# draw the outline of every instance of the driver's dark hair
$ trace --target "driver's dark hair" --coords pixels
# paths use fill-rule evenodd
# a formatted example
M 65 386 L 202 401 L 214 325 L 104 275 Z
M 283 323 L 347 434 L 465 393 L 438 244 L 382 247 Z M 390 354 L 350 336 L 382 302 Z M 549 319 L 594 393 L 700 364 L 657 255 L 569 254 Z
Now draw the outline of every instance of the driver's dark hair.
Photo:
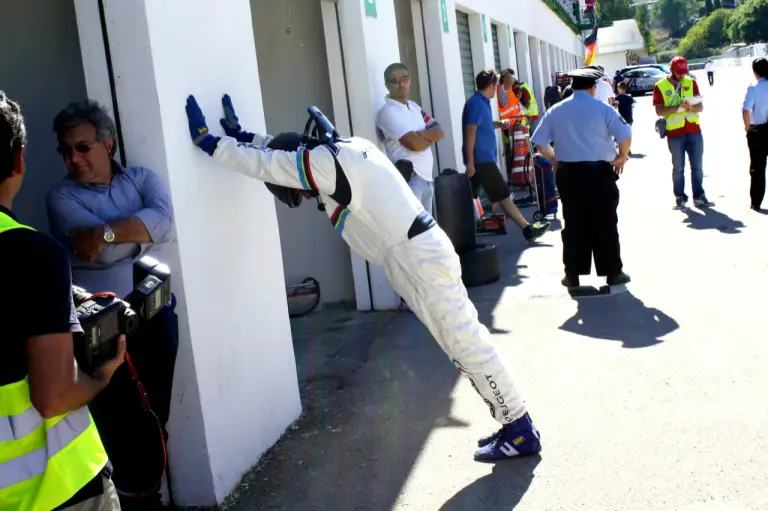
M 0 182 L 5 181 L 12 173 L 14 169 L 14 156 L 16 152 L 26 144 L 27 140 L 26 130 L 21 110 L 18 104 L 6 96 L 4 92 L 0 89 Z

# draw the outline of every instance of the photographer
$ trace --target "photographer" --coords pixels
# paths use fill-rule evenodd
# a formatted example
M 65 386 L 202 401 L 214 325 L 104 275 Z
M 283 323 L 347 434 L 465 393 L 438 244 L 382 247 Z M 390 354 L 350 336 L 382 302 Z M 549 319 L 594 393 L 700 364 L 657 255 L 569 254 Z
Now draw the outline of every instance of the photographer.
M 4 328 L 0 348 L 0 508 L 17 510 L 48 509 L 79 511 L 88 509 L 119 510 L 120 506 L 107 467 L 107 454 L 86 406 L 109 382 L 113 374 L 122 363 L 125 351 L 125 339 L 121 337 L 116 357 L 98 369 L 94 376 L 87 376 L 79 370 L 74 357 L 73 333 L 82 332 L 73 303 L 70 264 L 68 252 L 53 239 L 19 223 L 11 211 L 12 201 L 21 188 L 25 168 L 24 155 L 26 132 L 19 106 L 0 91 L 0 263 L 6 292 L 0 294 L 0 319 Z

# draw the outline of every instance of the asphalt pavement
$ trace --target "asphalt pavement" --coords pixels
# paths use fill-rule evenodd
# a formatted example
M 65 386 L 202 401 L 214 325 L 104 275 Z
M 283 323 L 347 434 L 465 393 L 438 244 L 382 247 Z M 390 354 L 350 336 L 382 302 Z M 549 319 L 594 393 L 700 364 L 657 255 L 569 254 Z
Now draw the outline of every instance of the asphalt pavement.
M 575 300 L 558 284 L 562 274 L 559 222 L 535 245 L 527 246 L 518 232 L 489 239 L 502 248 L 503 269 L 501 282 L 469 291 L 514 371 L 542 437 L 542 455 L 490 465 L 471 461 L 476 439 L 497 427 L 468 381 L 461 378 L 421 324 L 409 313 L 366 314 L 331 308 L 293 323 L 305 414 L 246 479 L 227 507 L 239 510 L 597 510 L 768 510 L 768 335 L 763 315 L 768 311 L 768 215 L 749 210 L 748 152 L 739 108 L 752 74 L 745 68 L 721 69 L 711 89 L 702 74 L 705 190 L 715 206 L 706 210 L 674 210 L 670 158 L 665 141 L 658 138 L 650 95 L 637 98 L 631 159 L 621 179 L 620 232 L 625 269 L 633 279 L 622 293 Z M 689 173 L 686 169 L 686 189 L 691 196 Z

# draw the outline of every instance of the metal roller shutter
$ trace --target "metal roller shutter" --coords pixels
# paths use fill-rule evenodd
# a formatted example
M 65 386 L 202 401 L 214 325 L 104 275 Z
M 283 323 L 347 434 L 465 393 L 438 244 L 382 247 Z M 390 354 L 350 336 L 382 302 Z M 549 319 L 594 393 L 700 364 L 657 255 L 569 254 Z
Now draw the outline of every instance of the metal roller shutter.
M 496 72 L 501 72 L 500 52 L 499 45 L 498 33 L 498 29 L 496 24 L 491 24 L 492 38 L 493 49 L 494 55 L 494 63 Z
M 469 25 L 469 15 L 460 11 L 456 11 L 457 27 L 463 82 L 465 93 L 465 97 L 468 98 L 474 94 L 475 90 L 475 76 L 473 64 L 472 53 Z

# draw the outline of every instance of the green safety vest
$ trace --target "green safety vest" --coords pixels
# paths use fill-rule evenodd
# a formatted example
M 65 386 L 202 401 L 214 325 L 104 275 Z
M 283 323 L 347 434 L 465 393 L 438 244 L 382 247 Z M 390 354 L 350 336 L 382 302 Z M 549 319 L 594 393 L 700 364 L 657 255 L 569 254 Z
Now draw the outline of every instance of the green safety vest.
M 107 464 L 108 458 L 95 425 L 86 406 L 50 419 L 44 419 L 32 403 L 28 378 L 0 387 L 0 511 L 49 511 L 63 504 L 98 475 Z M 4 213 L 0 213 L 0 234 L 17 228 L 33 229 L 17 222 Z
M 693 97 L 693 79 L 685 75 L 681 82 L 679 94 L 676 94 L 676 90 L 668 78 L 664 78 L 655 84 L 661 93 L 664 100 L 664 107 L 677 106 L 681 104 L 683 98 L 689 97 Z M 699 124 L 699 114 L 687 111 L 673 113 L 665 117 L 666 121 L 666 130 L 669 131 L 684 128 L 687 121 L 695 124 Z
M 532 89 L 529 84 L 525 83 L 521 83 L 521 87 L 528 91 L 530 98 L 530 102 L 529 106 L 525 109 L 526 111 L 526 115 L 532 117 L 538 116 L 539 112 L 538 106 Z

